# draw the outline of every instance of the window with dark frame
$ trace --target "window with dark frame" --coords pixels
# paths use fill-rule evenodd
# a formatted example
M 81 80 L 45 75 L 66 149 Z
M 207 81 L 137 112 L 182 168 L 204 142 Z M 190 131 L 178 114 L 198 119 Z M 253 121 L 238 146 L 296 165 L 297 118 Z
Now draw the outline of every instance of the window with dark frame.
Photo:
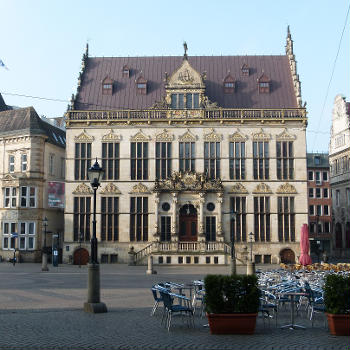
M 250 71 L 249 66 L 245 63 L 244 63 L 241 68 L 242 75 L 244 76 L 248 76 L 250 75 Z
M 75 242 L 79 241 L 80 234 L 82 234 L 84 239 L 82 240 L 86 241 L 90 240 L 91 215 L 91 197 L 78 196 L 80 197 L 73 197 L 73 238 Z
M 206 216 L 206 240 L 207 242 L 212 241 L 216 241 L 216 217 L 214 216 Z
M 223 82 L 223 86 L 224 94 L 233 94 L 235 91 L 235 81 L 233 77 L 229 74 L 225 77 L 225 78 Z
M 189 171 L 191 172 L 195 171 L 195 142 L 179 142 L 179 171 L 182 172 Z
M 37 204 L 36 203 L 36 193 L 37 195 L 36 187 L 26 186 L 21 186 L 20 189 L 20 207 L 26 207 L 35 208 Z
M 270 197 L 259 196 L 261 197 L 254 197 L 254 234 L 256 242 L 269 242 L 271 239 L 270 213 Z
M 145 79 L 141 76 L 136 81 L 137 93 L 141 95 L 146 95 L 147 93 L 147 80 Z
M 278 238 L 280 242 L 295 242 L 295 214 L 294 201 L 294 197 L 289 197 L 277 197 L 278 227 Z
M 171 164 L 172 160 L 172 143 L 170 142 L 156 142 L 156 178 L 161 179 L 165 179 L 171 176 L 172 168 Z
M 245 142 L 230 142 L 229 145 L 229 173 L 230 179 L 245 179 Z
M 102 82 L 102 95 L 112 95 L 113 93 L 113 87 L 114 81 L 108 77 L 106 77 Z
M 314 198 L 314 188 L 309 188 L 309 198 Z
M 130 68 L 126 65 L 124 65 L 122 69 L 122 76 L 125 78 L 129 78 L 130 76 Z
M 329 194 L 328 195 L 329 191 L 328 193 L 328 188 L 323 188 L 323 198 L 328 198 Z
M 220 178 L 220 142 L 204 142 L 204 169 L 206 169 L 208 177 L 211 179 L 216 179 Z
M 15 156 L 13 155 L 9 155 L 9 172 L 12 173 L 15 171 Z
M 88 175 L 87 171 L 91 166 L 91 143 L 75 143 L 75 152 L 74 179 L 77 180 L 88 180 Z
M 7 208 L 15 208 L 17 205 L 17 188 L 15 187 L 8 187 L 4 188 L 4 207 Z
M 161 224 L 160 241 L 163 242 L 170 242 L 171 240 L 171 216 L 161 216 Z
M 199 94 L 197 93 L 186 93 L 186 108 L 189 109 L 194 109 L 199 108 Z
M 276 141 L 276 148 L 277 170 L 277 179 L 294 179 L 294 162 L 293 141 Z
M 102 143 L 102 167 L 104 171 L 102 179 L 105 180 L 119 180 L 120 172 L 120 147 L 119 143 L 108 142 L 106 143 Z
M 236 218 L 230 218 L 230 241 L 233 234 L 234 238 L 235 236 L 235 241 L 240 242 L 246 242 L 247 240 L 246 206 L 246 197 L 242 197 L 236 196 L 238 197 L 230 197 L 230 213 L 236 212 Z
M 131 180 L 148 180 L 148 142 L 131 142 L 131 160 L 130 158 L 131 164 Z
M 21 154 L 21 171 L 23 172 L 27 171 L 27 154 Z
M 269 144 L 268 142 L 260 141 L 256 141 L 258 142 L 253 142 L 253 175 L 254 179 L 269 179 Z
M 107 196 L 109 197 L 101 197 L 101 241 L 119 241 L 119 197 Z
M 148 241 L 148 197 L 130 197 L 130 241 Z

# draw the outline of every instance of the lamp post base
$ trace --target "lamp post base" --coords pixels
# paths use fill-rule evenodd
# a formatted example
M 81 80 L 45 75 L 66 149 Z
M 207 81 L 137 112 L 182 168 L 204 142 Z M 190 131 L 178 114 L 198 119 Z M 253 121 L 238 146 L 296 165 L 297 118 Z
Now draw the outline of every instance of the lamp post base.
M 255 263 L 251 261 L 248 261 L 247 264 L 247 269 L 246 273 L 247 275 L 251 275 L 255 274 Z
M 48 256 L 47 258 L 47 253 L 43 253 L 42 258 L 42 271 L 49 271 L 48 264 L 47 266 L 47 262 Z
M 235 258 L 231 258 L 230 264 L 231 274 L 235 275 L 237 271 L 236 268 L 236 260 Z
M 107 308 L 105 304 L 100 301 L 100 268 L 99 264 L 95 264 L 91 263 L 93 264 L 88 264 L 88 300 L 84 304 L 84 311 L 92 313 L 103 313 L 107 312 Z

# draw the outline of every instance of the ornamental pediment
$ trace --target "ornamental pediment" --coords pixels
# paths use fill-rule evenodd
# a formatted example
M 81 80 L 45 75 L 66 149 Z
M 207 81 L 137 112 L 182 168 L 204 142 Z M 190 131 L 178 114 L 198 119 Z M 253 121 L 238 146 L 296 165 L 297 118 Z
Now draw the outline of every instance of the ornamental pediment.
M 150 189 L 149 191 L 148 187 L 141 183 L 137 183 L 139 184 L 134 185 L 130 193 L 135 194 L 150 194 Z
M 92 142 L 94 141 L 94 137 L 86 133 L 85 130 L 83 132 L 74 138 L 75 142 Z
M 113 129 L 111 129 L 109 133 L 103 136 L 102 137 L 102 141 L 109 141 L 113 142 L 122 140 L 121 139 L 121 136 L 114 133 Z
M 252 137 L 254 141 L 267 141 L 271 139 L 271 135 L 264 132 L 263 129 L 259 129 L 261 130 L 255 133 L 252 133 Z
M 222 134 L 219 134 L 215 132 L 213 128 L 212 128 L 210 133 L 204 135 L 204 141 L 211 142 L 220 142 L 222 139 Z
M 163 132 L 156 135 L 156 141 L 170 142 L 173 141 L 174 137 L 172 133 L 171 135 L 165 128 L 163 131 Z
M 203 173 L 189 172 L 174 172 L 171 176 L 166 179 L 162 180 L 156 180 L 155 185 L 153 190 L 156 192 L 168 191 L 187 191 L 210 192 L 223 192 L 224 190 L 222 183 L 220 179 L 209 179 L 207 175 Z
M 295 194 L 297 193 L 296 188 L 292 185 L 288 183 L 287 183 L 280 185 L 277 190 L 276 193 L 281 194 Z
M 253 192 L 255 194 L 265 194 L 270 193 L 268 194 L 272 193 L 272 191 L 270 187 L 266 184 L 265 183 L 262 183 L 258 184 Z
M 195 142 L 196 140 L 196 136 L 191 133 L 189 129 L 187 129 L 187 133 L 186 131 L 182 136 L 179 136 L 179 141 L 182 142 Z
M 166 88 L 204 88 L 205 86 L 201 74 L 194 69 L 190 64 L 187 59 L 184 59 L 180 67 L 176 70 L 173 73 L 169 78 Z
M 276 139 L 282 141 L 292 141 L 296 139 L 296 136 L 288 133 L 287 130 L 288 129 L 283 129 L 285 130 L 281 133 L 277 135 L 276 134 Z
M 110 194 L 112 195 L 117 194 L 121 194 L 121 192 L 117 186 L 112 183 L 108 183 L 101 191 L 100 193 L 103 194 Z
M 240 183 L 235 183 L 237 184 L 234 184 L 229 192 L 230 193 L 244 194 L 248 194 L 248 190 L 245 187 L 245 186 Z
M 80 183 L 72 193 L 74 194 L 78 194 L 82 195 L 82 194 L 86 195 L 90 195 L 93 194 L 91 187 L 84 183 Z
M 17 177 L 14 175 L 10 174 L 6 174 L 2 179 L 4 181 L 13 181 L 17 180 Z
M 237 142 L 246 141 L 247 138 L 248 137 L 242 134 L 238 131 L 236 131 L 236 132 L 230 135 L 229 136 L 229 141 L 233 142 Z
M 136 142 L 146 142 L 152 139 L 151 138 L 151 137 L 144 134 L 140 128 L 140 131 L 133 136 L 131 136 L 130 140 Z

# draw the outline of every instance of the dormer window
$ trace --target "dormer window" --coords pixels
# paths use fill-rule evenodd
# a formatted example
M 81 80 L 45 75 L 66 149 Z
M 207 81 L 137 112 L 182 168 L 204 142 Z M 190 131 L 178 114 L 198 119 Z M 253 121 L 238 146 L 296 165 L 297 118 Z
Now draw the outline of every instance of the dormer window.
M 147 93 L 147 80 L 140 76 L 136 81 L 137 93 L 142 95 L 146 95 Z
M 122 69 L 122 76 L 125 78 L 129 78 L 130 76 L 130 68 L 126 65 L 124 65 Z
M 248 76 L 250 75 L 250 71 L 249 66 L 245 63 L 244 63 L 241 68 L 242 75 L 244 76 Z
M 263 73 L 258 80 L 258 90 L 259 94 L 262 93 L 269 93 L 270 91 L 270 79 L 263 71 Z
M 108 77 L 106 77 L 102 82 L 102 94 L 105 95 L 112 95 L 113 93 L 113 80 Z
M 233 94 L 235 90 L 235 81 L 233 77 L 229 74 L 225 77 L 225 78 L 223 82 L 223 87 L 225 95 L 226 94 Z

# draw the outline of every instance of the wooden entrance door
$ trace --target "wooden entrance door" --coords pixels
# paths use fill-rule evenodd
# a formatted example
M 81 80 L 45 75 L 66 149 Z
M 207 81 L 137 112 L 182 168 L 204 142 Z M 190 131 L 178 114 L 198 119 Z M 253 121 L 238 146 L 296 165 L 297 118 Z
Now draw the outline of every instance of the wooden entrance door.
M 197 241 L 197 212 L 194 206 L 189 204 L 185 204 L 180 210 L 179 225 L 179 241 Z
M 86 249 L 82 248 L 78 248 L 74 253 L 74 265 L 85 265 L 88 263 L 89 259 L 89 253 Z
M 287 264 L 295 264 L 295 256 L 294 252 L 290 249 L 285 249 L 281 251 L 280 255 L 281 259 L 281 262 Z

